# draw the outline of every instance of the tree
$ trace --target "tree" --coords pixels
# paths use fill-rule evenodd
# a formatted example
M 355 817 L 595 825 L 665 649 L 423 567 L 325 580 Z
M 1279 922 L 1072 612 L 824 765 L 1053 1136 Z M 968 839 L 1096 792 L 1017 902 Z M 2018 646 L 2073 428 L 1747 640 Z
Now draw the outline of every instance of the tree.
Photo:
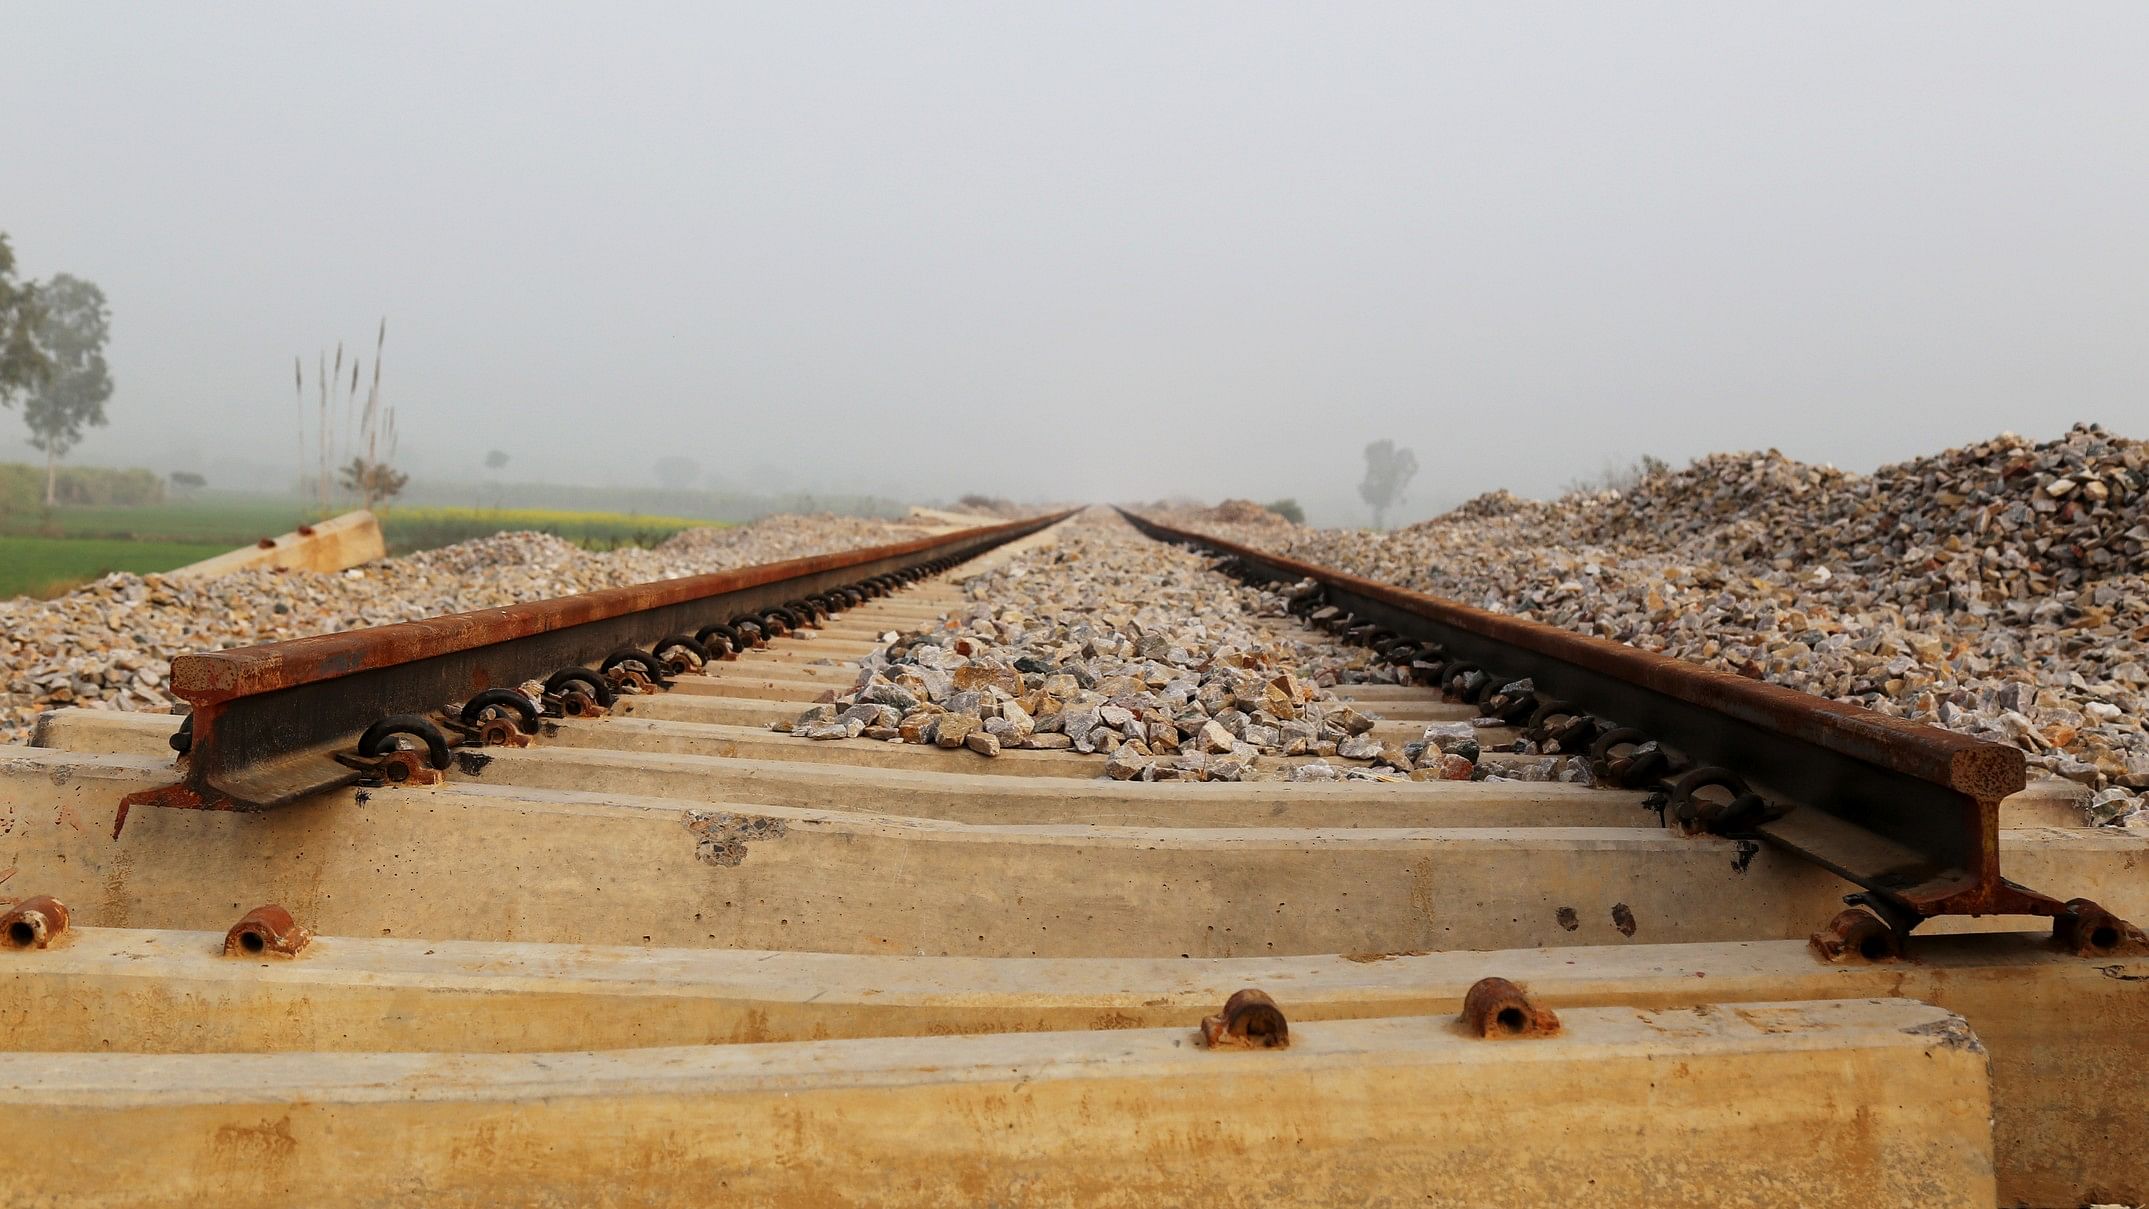
M 495 488 L 495 509 L 504 505 L 504 490 L 498 482 L 498 473 L 510 462 L 510 456 L 502 450 L 494 449 L 488 452 L 484 459 L 484 466 L 492 477 L 492 484 Z M 483 507 L 481 491 L 479 497 L 479 506 Z
M 683 490 L 692 486 L 700 475 L 700 467 L 694 460 L 683 456 L 673 455 L 661 458 L 655 463 L 654 470 L 661 484 L 669 490 Z
M 1372 508 L 1374 529 L 1384 528 L 1387 510 L 1404 499 L 1403 490 L 1418 471 L 1418 463 L 1412 450 L 1397 447 L 1391 439 L 1382 439 L 1368 445 L 1364 452 L 1367 464 L 1366 476 L 1359 486 L 1359 494 Z
M 102 351 L 109 334 L 110 319 L 105 297 L 95 284 L 61 273 L 36 289 L 37 314 L 33 326 L 33 341 L 48 363 L 48 371 L 29 395 L 24 411 L 33 447 L 47 454 L 46 506 L 56 505 L 56 463 L 81 440 L 84 427 L 105 425 L 104 405 L 112 393 L 112 383 Z
M 1305 518 L 1303 509 L 1294 498 L 1285 498 L 1271 502 L 1265 506 L 1267 510 L 1295 524 L 1305 524 Z
M 187 494 L 206 486 L 206 479 L 198 473 L 179 471 L 174 471 L 168 476 L 173 489 L 181 494 Z
M 34 340 L 38 308 L 35 285 L 16 279 L 14 255 L 6 236 L 0 233 L 0 406 L 12 406 L 15 397 L 41 384 L 49 372 L 49 362 Z

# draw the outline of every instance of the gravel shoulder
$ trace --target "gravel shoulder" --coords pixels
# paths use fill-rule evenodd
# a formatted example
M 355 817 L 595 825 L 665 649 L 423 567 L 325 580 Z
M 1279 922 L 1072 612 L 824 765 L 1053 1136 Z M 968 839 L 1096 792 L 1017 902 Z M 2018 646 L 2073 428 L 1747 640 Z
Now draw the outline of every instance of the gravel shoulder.
M 2149 445 L 2083 425 L 2042 444 L 2012 434 L 1859 475 L 1797 462 L 1774 452 L 1706 456 L 1685 469 L 1652 475 L 1627 492 L 1580 493 L 1542 502 L 1495 491 L 1428 521 L 1390 532 L 1302 527 L 1240 503 L 1159 514 L 1171 523 L 1395 584 L 1650 649 L 1883 712 L 2020 747 L 2034 769 L 2084 785 L 2096 822 L 2147 826 L 2142 793 L 2149 788 L 2149 737 L 2141 727 L 2149 680 Z

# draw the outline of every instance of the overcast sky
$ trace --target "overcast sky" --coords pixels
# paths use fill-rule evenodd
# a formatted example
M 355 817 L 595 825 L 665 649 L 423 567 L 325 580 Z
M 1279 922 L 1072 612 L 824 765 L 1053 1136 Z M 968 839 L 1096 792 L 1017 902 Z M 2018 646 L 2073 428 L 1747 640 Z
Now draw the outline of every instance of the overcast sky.
M 291 357 L 389 329 L 383 382 L 421 475 L 469 474 L 489 447 L 510 452 L 513 476 L 624 484 L 676 451 L 727 481 L 783 473 L 810 487 L 1088 499 L 1298 495 L 1325 521 L 1353 521 L 1364 443 L 1392 435 L 1423 463 L 1405 519 L 1498 485 L 1542 495 L 1612 459 L 1766 447 L 1859 470 L 2009 429 L 2051 436 L 2077 418 L 2149 435 L 2149 5 L 955 5 L 107 5 L 0 3 L 0 222 L 29 275 L 68 271 L 102 284 L 114 310 L 112 419 L 77 459 L 172 469 L 257 461 L 266 479 L 294 472 Z M 0 416 L 0 455 L 20 454 L 18 418 Z

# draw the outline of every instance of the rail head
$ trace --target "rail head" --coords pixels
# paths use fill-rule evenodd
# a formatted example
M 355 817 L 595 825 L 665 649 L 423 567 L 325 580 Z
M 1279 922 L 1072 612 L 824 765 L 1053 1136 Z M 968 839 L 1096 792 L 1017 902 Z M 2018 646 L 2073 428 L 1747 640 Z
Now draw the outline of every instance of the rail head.
M 594 661 L 620 646 L 640 646 L 871 579 L 960 561 L 1055 524 L 1073 514 L 1065 511 L 923 538 L 539 601 L 229 650 L 177 656 L 172 663 L 171 689 L 191 705 L 180 783 L 136 796 L 121 808 L 138 804 L 255 811 L 280 806 L 356 781 L 360 774 L 337 759 L 360 733 L 387 716 L 415 714 Z
M 1198 531 L 1182 529 L 1121 509 L 1128 520 L 1151 537 L 1203 547 L 1278 580 L 1313 580 L 1329 601 L 1357 617 L 1480 663 L 1505 680 L 1532 679 L 1540 691 L 1660 739 L 1704 764 L 1733 770 L 1787 813 L 1754 829 L 1758 835 L 1854 881 L 1900 918 L 1917 919 L 1936 914 L 2061 914 L 2064 903 L 2008 883 L 1999 872 L 1998 802 L 2026 785 L 2026 759 L 2015 749 L 1604 639 L 1390 585 Z

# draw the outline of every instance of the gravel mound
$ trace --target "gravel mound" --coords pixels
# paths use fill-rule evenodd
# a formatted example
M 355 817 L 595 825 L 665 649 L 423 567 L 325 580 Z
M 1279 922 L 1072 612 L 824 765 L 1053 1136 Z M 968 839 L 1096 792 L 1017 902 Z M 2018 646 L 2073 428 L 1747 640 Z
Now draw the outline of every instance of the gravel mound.
M 1242 499 L 1228 499 L 1214 507 L 1200 511 L 1199 515 L 1213 523 L 1256 526 L 1287 526 L 1291 523 L 1280 515 L 1261 505 Z
M 2043 444 L 2012 434 L 1859 475 L 1797 462 L 1776 452 L 1710 455 L 1683 469 L 1649 476 L 1627 493 L 1578 493 L 1545 503 L 1492 492 L 1434 519 L 1390 533 L 1226 525 L 1181 511 L 1173 522 L 1397 584 L 1620 641 L 2022 748 L 2033 766 L 2089 787 L 2093 817 L 2102 822 L 2144 822 L 2141 792 L 2149 789 L 2149 739 L 2141 725 L 2149 680 L 2149 446 L 2085 424 Z
M 38 711 L 60 705 L 162 712 L 174 703 L 166 690 L 169 660 L 175 654 L 244 646 L 702 573 L 921 536 L 918 528 L 848 517 L 780 515 L 735 528 L 687 530 L 655 548 L 592 553 L 549 535 L 527 532 L 504 533 L 338 573 L 252 571 L 204 580 L 114 574 L 50 602 L 20 598 L 0 602 L 0 742 L 23 742 Z
M 823 552 L 911 540 L 928 534 L 929 529 L 900 522 L 820 514 L 810 515 L 783 514 L 766 517 L 741 527 L 685 529 L 657 547 L 654 553 L 663 558 L 686 561 L 698 573 L 800 557 Z M 701 565 L 707 559 L 720 560 L 720 565 Z

